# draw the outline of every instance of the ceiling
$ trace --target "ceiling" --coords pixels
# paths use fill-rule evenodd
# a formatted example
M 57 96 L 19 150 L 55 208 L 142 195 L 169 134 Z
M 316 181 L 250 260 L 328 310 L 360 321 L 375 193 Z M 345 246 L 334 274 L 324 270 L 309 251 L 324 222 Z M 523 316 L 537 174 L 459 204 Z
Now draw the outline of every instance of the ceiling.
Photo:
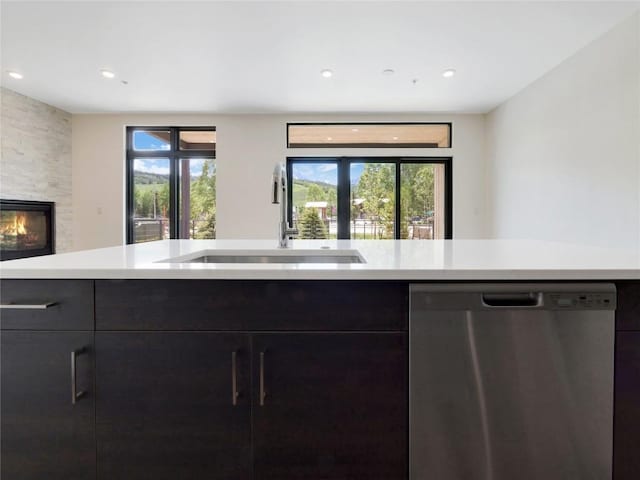
M 219 113 L 332 112 L 486 112 L 498 105 L 637 10 L 639 2 L 467 2 L 393 1 L 379 2 L 347 1 L 107 2 L 1 1 L 2 86 L 74 113 L 93 112 L 215 112 Z M 111 81 L 100 76 L 100 69 L 111 69 L 117 76 Z M 449 67 L 458 71 L 454 78 L 444 79 L 441 72 Z M 8 77 L 8 69 L 24 74 L 22 81 Z M 322 78 L 321 69 L 332 69 L 334 77 Z M 394 74 L 382 75 L 384 69 L 394 69 Z

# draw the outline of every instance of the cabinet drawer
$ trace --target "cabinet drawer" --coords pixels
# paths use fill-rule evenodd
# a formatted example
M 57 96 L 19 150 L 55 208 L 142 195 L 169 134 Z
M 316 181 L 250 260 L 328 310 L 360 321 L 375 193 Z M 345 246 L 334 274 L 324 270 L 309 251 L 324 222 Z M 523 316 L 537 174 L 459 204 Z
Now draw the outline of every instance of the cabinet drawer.
M 0 325 L 3 330 L 94 330 L 94 289 L 92 280 L 1 280 L 0 285 L 0 297 L 2 305 Z
M 312 331 L 407 330 L 408 287 L 405 283 L 395 282 L 309 281 L 268 281 L 138 280 L 96 280 L 96 329 L 101 330 L 249 330 L 253 331 L 276 330 Z

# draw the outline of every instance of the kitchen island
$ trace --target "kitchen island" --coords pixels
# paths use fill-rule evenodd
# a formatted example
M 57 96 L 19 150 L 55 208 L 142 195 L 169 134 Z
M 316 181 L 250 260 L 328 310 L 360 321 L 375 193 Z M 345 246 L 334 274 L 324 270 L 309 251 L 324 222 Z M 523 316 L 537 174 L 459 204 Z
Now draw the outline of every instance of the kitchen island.
M 528 282 L 613 282 L 617 286 L 614 479 L 635 479 L 640 465 L 634 450 L 640 435 L 640 258 L 638 252 L 534 241 L 293 241 L 291 251 L 276 250 L 276 241 L 186 241 L 174 240 L 4 262 L 0 267 L 2 303 L 18 308 L 2 309 L 2 478 L 152 479 L 197 478 L 228 479 L 407 479 L 409 470 L 408 365 L 409 283 Z M 326 255 L 346 253 L 359 256 L 357 263 L 205 263 L 189 261 L 200 257 L 259 255 L 288 255 L 292 253 Z
M 214 264 L 171 262 L 165 261 L 208 251 L 221 251 L 239 253 L 257 251 L 277 251 L 277 240 L 168 240 L 143 244 L 112 247 L 0 263 L 0 278 L 171 279 L 368 280 L 444 281 L 533 280 L 611 280 L 640 279 L 640 250 L 611 249 L 564 243 L 520 240 L 439 240 L 426 242 L 385 240 L 293 240 L 289 251 L 320 250 L 335 251 L 358 250 L 365 263 L 340 264 Z

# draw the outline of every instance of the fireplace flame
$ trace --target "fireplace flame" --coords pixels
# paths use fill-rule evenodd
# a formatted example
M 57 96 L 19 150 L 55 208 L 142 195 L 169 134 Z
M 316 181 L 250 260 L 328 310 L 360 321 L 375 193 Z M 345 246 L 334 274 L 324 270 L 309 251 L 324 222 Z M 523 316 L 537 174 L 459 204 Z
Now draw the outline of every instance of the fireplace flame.
M 18 235 L 27 235 L 26 222 L 26 215 L 16 215 L 13 222 L 8 224 L 3 225 L 3 227 L 0 232 L 5 235 L 15 236 Z
M 27 231 L 25 227 L 26 220 L 26 216 L 22 215 L 18 215 L 16 216 L 15 225 L 16 233 L 19 235 L 24 235 L 28 232 Z

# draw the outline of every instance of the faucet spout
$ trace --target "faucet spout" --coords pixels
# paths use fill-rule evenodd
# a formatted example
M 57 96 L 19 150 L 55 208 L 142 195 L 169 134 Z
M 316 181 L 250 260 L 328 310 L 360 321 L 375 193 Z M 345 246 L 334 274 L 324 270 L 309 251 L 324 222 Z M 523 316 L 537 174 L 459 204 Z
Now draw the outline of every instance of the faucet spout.
M 279 231 L 278 238 L 279 248 L 288 248 L 290 236 L 298 236 L 298 230 L 290 227 L 287 220 L 288 206 L 287 175 L 285 165 L 279 162 L 274 168 L 272 176 L 272 204 L 280 204 L 280 210 Z

